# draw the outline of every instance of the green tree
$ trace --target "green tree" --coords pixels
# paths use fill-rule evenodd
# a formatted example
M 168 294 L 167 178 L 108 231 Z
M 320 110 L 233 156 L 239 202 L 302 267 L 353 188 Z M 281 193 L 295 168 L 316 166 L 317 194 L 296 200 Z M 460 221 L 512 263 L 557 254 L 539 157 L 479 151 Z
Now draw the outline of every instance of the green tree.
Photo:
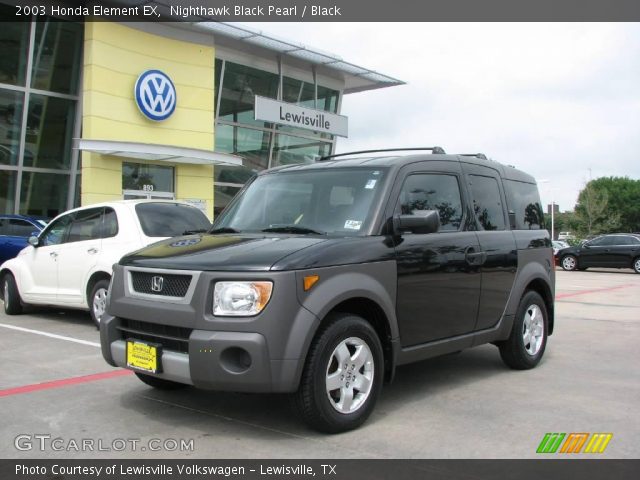
M 624 232 L 640 231 L 640 187 L 640 180 L 636 180 L 625 177 L 601 177 L 587 183 L 584 189 L 580 192 L 575 210 L 576 217 L 579 221 L 579 231 L 584 234 L 589 235 L 619 231 Z

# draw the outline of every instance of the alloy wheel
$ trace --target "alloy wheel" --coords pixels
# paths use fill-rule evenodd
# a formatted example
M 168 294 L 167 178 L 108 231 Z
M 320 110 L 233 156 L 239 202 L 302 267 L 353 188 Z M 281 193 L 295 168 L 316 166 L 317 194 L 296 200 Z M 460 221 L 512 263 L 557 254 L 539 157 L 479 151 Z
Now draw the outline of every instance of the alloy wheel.
M 532 356 L 535 356 L 539 351 L 542 345 L 544 329 L 544 318 L 540 309 L 537 305 L 533 304 L 526 308 L 523 325 L 523 344 L 527 353 Z
M 371 351 L 366 342 L 357 337 L 349 337 L 338 344 L 334 350 L 327 365 L 325 385 L 330 402 L 334 409 L 343 414 L 349 414 L 355 412 L 364 405 L 372 389 L 374 378 L 374 359 Z
M 107 289 L 103 288 L 99 288 L 95 293 L 93 299 L 92 306 L 95 319 L 99 322 L 106 311 Z

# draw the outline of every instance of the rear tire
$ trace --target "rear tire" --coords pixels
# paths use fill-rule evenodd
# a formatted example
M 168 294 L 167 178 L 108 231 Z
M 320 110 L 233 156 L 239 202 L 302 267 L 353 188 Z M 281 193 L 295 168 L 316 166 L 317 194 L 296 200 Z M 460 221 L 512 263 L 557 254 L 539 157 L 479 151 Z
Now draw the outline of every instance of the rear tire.
M 22 300 L 21 300 L 15 279 L 11 273 L 7 273 L 3 278 L 2 283 L 2 288 L 4 304 L 4 310 L 7 315 L 17 315 L 22 313 L 23 309 Z
M 633 262 L 632 267 L 636 273 L 640 274 L 640 257 L 638 257 L 633 260 Z
M 98 329 L 99 328 L 101 319 L 106 312 L 106 303 L 109 284 L 109 280 L 103 279 L 95 283 L 88 297 L 88 304 L 92 320 Z
M 326 327 L 318 333 L 309 350 L 299 389 L 293 396 L 293 403 L 303 420 L 311 427 L 319 431 L 329 433 L 337 433 L 354 429 L 363 424 L 373 410 L 382 387 L 384 372 L 384 358 L 381 344 L 376 332 L 368 322 L 359 316 L 341 313 L 333 315 Z
M 578 262 L 577 258 L 573 255 L 566 255 L 562 257 L 561 261 L 561 265 L 564 270 L 569 271 L 574 271 L 579 268 L 578 267 Z
M 137 372 L 134 372 L 137 377 L 144 383 L 154 388 L 161 390 L 175 390 L 184 388 L 188 386 L 187 384 L 179 383 L 145 374 Z
M 528 291 L 523 296 L 518 307 L 510 336 L 507 340 L 500 344 L 499 348 L 502 359 L 506 365 L 513 369 L 522 370 L 534 368 L 540 361 L 546 348 L 548 327 L 548 316 L 545 303 L 541 296 L 535 291 Z

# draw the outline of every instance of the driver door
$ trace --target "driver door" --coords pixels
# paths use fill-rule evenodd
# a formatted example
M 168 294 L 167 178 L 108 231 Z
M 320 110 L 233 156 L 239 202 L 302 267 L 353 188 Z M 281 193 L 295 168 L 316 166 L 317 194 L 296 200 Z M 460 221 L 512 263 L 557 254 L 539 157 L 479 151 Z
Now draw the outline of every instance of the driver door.
M 39 246 L 31 247 L 25 255 L 20 257 L 24 262 L 25 270 L 21 279 L 21 294 L 26 302 L 39 304 L 56 303 L 58 283 L 58 259 L 60 250 L 66 239 L 71 222 L 72 214 L 67 214 L 51 222 L 39 237 Z

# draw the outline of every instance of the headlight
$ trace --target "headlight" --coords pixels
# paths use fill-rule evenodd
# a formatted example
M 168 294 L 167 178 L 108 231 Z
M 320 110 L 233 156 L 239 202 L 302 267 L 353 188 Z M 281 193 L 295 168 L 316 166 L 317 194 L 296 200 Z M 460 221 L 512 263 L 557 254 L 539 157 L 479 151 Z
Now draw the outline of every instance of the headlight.
M 269 281 L 257 281 L 253 282 L 235 281 L 224 281 L 216 283 L 214 288 L 213 311 L 214 315 L 223 316 L 252 316 L 261 312 L 268 302 L 271 296 L 273 283 Z

